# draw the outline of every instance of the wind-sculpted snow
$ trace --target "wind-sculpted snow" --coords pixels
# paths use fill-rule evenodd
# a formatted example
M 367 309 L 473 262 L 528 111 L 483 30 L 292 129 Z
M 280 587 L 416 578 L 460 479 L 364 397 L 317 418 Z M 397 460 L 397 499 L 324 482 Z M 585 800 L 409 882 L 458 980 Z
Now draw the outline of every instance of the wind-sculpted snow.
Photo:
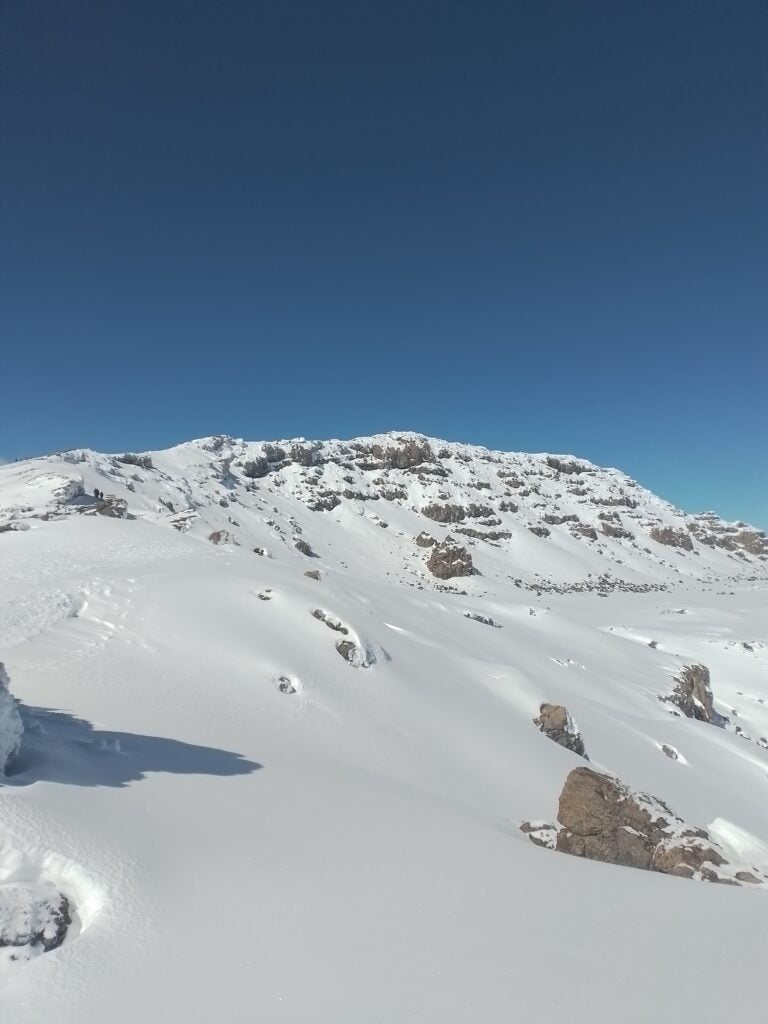
M 265 443 L 213 437 L 154 452 L 72 452 L 0 467 L 0 659 L 6 664 L 26 731 L 0 790 L 0 906 L 5 885 L 17 943 L 0 970 L 0 1020 L 21 1024 L 133 1024 L 137 1021 L 232 1024 L 251 1017 L 272 1024 L 358 1024 L 362 1021 L 503 1024 L 513 1018 L 541 1023 L 763 1022 L 768 800 L 768 582 L 760 532 L 707 515 L 687 516 L 624 475 L 571 456 L 504 453 L 407 434 L 387 434 L 348 442 L 290 439 Z M 651 794 L 699 833 L 692 853 L 621 820 L 594 841 L 577 819 L 559 843 L 576 857 L 537 849 L 518 825 L 536 814 L 530 834 L 556 845 L 559 795 L 579 767 L 622 782 L 622 794 Z M 472 574 L 433 576 L 427 562 L 449 537 L 471 556 Z M 675 870 L 632 870 L 579 855 L 588 850 L 608 858 Z M 111 508 L 126 508 L 123 518 L 103 515 L 97 489 Z

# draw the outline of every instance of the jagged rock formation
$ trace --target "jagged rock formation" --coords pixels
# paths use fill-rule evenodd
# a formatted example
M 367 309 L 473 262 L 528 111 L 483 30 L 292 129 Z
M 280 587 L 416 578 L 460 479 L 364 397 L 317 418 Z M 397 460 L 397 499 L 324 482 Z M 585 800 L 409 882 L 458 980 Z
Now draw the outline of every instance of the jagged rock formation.
M 534 843 L 576 856 L 626 866 L 715 882 L 734 884 L 764 881 L 757 867 L 747 871 L 728 864 L 724 851 L 703 828 L 687 826 L 663 801 L 645 794 L 632 792 L 618 780 L 587 767 L 579 767 L 569 773 L 559 799 L 558 820 L 562 828 L 542 823 L 523 822 L 521 829 Z
M 668 702 L 674 704 L 686 717 L 722 727 L 727 721 L 726 717 L 721 715 L 715 710 L 709 670 L 704 664 L 692 664 L 684 667 L 675 680 L 676 686 L 672 694 L 667 698 Z
M 426 564 L 432 575 L 441 580 L 457 577 L 471 576 L 475 572 L 471 555 L 465 548 L 458 545 L 450 537 L 443 542 L 435 545 Z
M 539 715 L 533 720 L 535 725 L 550 739 L 559 745 L 587 759 L 583 738 L 565 706 L 546 703 L 540 704 Z

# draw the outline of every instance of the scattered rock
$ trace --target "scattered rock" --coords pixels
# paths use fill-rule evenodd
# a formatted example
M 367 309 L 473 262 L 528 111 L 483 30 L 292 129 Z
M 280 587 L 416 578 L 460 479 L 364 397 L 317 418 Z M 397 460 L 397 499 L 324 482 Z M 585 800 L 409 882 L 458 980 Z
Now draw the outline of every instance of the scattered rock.
M 583 739 L 565 706 L 546 703 L 540 705 L 538 717 L 533 720 L 535 725 L 551 740 L 582 757 L 587 758 Z
M 278 678 L 277 684 L 279 691 L 284 694 L 293 694 L 299 691 L 294 682 L 287 676 L 283 675 Z
M 304 576 L 305 576 L 316 581 L 320 581 L 321 575 L 319 570 L 307 570 L 304 572 Z
M 415 543 L 420 547 L 429 547 L 437 544 L 437 540 L 425 531 L 422 531 L 415 539 Z
M 678 751 L 673 747 L 667 744 L 662 744 L 661 749 L 664 754 L 669 758 L 673 760 L 678 760 L 679 756 Z
M 331 629 L 346 635 L 349 633 L 349 629 L 338 619 L 330 615 L 320 608 L 317 608 L 312 611 L 312 616 L 322 622 Z

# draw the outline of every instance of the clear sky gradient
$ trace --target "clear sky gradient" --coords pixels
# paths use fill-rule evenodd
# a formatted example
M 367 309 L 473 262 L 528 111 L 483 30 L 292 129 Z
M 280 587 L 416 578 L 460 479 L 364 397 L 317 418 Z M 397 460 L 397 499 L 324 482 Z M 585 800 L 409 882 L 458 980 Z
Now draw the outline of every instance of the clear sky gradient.
M 768 6 L 761 0 L 393 0 L 6 0 L 0 6 L 2 46 L 2 241 L 0 453 L 9 458 L 80 445 L 106 450 L 156 448 L 201 435 L 344 437 L 399 427 L 514 450 L 570 452 L 623 469 L 688 510 L 709 508 L 768 527 L 768 129 Z

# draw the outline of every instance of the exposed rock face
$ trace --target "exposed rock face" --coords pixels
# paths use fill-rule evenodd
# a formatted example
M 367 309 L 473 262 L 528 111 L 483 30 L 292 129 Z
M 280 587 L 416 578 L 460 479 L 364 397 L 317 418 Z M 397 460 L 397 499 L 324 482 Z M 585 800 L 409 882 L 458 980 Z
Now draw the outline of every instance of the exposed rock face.
M 13 948 L 12 957 L 22 959 L 57 948 L 64 940 L 71 921 L 68 899 L 51 885 L 14 883 L 0 886 L 0 948 Z
M 547 465 L 558 472 L 566 474 L 578 474 L 588 472 L 590 468 L 574 460 L 568 460 L 555 456 L 547 456 L 546 461 Z
M 290 452 L 290 459 L 299 465 L 306 467 L 310 467 L 315 464 L 317 457 L 317 448 L 305 446 L 297 443 L 292 445 Z
M 0 778 L 4 774 L 6 766 L 18 749 L 22 738 L 23 728 L 21 719 L 16 702 L 9 690 L 10 681 L 4 666 L 0 661 Z
M 243 466 L 243 475 L 250 479 L 256 479 L 261 478 L 267 475 L 269 471 L 269 463 L 265 457 L 260 457 L 255 459 L 245 462 Z
M 530 532 L 535 535 L 544 538 L 549 537 L 551 532 L 547 527 L 543 526 L 530 526 L 529 529 Z
M 425 531 L 422 531 L 415 539 L 415 543 L 420 547 L 429 547 L 433 546 L 437 543 L 436 539 Z
M 427 567 L 434 577 L 441 579 L 448 579 L 456 577 L 463 577 L 473 575 L 475 571 L 470 553 L 464 548 L 455 543 L 452 539 L 448 538 L 443 542 L 434 546 L 427 562 Z
M 285 450 L 276 445 L 269 443 L 265 443 L 262 447 L 263 452 L 265 457 L 269 463 L 279 463 L 285 461 L 287 457 Z
M 587 758 L 583 739 L 565 706 L 543 703 L 540 707 L 538 717 L 534 719 L 534 723 L 549 739 L 583 757 Z
M 341 503 L 339 498 L 334 492 L 319 492 L 317 496 L 308 504 L 309 509 L 313 511 L 331 511 Z
M 467 513 L 464 507 L 460 505 L 439 503 L 436 502 L 423 507 L 420 512 L 425 516 L 437 522 L 446 524 L 462 522 L 466 517 Z
M 116 461 L 121 463 L 135 466 L 147 470 L 154 469 L 151 457 L 147 455 L 139 455 L 131 453 L 125 453 L 116 457 Z
M 710 672 L 704 664 L 693 664 L 684 667 L 679 675 L 675 678 L 676 688 L 667 700 L 679 708 L 686 717 L 723 727 L 728 720 L 714 709 L 713 695 L 710 683 Z
M 549 525 L 559 525 L 570 522 L 578 522 L 579 517 L 574 514 L 565 514 L 561 515 L 551 514 L 546 514 L 543 518 L 544 522 Z
M 690 534 L 682 529 L 676 530 L 668 526 L 666 527 L 655 527 L 650 530 L 649 534 L 652 539 L 661 544 L 678 548 L 689 551 L 693 549 L 693 543 Z
M 399 446 L 386 448 L 375 443 L 371 448 L 371 454 L 389 468 L 398 469 L 406 469 L 436 461 L 430 445 L 426 440 L 412 439 L 401 439 Z
M 704 829 L 687 826 L 665 803 L 646 794 L 632 792 L 618 780 L 587 767 L 579 767 L 569 773 L 559 800 L 558 818 L 561 828 L 541 823 L 524 822 L 520 829 L 534 842 L 573 855 L 610 863 L 710 881 L 740 884 L 749 872 L 756 881 L 766 880 L 756 868 L 751 872 L 737 871 L 728 864 L 723 851 Z
M 607 536 L 618 539 L 633 539 L 634 535 L 628 530 L 621 526 L 614 525 L 604 520 L 601 524 L 601 532 Z

